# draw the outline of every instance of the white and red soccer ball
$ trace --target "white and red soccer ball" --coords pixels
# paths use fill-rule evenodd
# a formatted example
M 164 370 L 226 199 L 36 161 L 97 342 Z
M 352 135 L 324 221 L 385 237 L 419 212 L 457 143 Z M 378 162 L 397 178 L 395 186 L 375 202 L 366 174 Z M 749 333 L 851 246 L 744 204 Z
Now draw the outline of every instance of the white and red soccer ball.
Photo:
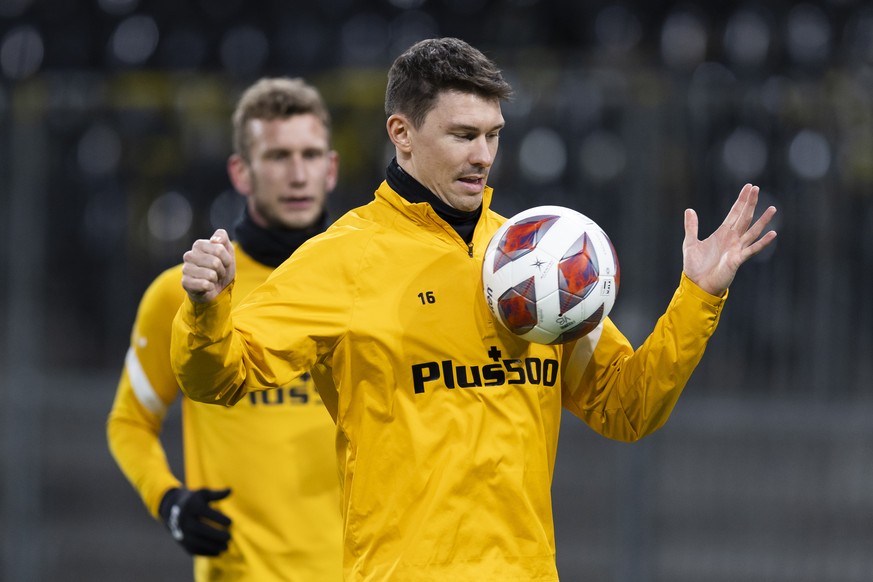
M 558 344 L 582 337 L 595 328 L 612 310 L 619 288 L 620 270 L 616 253 L 610 239 L 594 221 L 575 210 L 558 206 L 539 206 L 519 213 L 507 220 L 494 235 L 486 249 L 482 272 L 485 298 L 495 318 L 510 331 L 527 341 L 543 344 Z

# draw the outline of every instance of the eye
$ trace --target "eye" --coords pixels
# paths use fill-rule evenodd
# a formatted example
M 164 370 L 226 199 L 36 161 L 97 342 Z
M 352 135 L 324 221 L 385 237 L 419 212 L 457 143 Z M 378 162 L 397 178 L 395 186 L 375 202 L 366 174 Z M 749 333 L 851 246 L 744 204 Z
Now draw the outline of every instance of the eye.
M 286 150 L 276 149 L 278 150 L 271 150 L 266 153 L 264 157 L 270 160 L 281 160 L 285 159 L 289 156 L 289 152 Z

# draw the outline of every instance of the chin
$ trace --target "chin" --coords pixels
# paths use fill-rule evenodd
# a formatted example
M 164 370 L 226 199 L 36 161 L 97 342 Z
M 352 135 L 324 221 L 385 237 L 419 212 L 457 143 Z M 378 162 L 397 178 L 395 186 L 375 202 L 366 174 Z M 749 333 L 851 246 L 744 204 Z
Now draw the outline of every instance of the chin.
M 481 193 L 474 196 L 467 196 L 459 199 L 455 205 L 454 205 L 456 209 L 467 212 L 473 212 L 481 206 L 483 200 L 483 196 Z
M 294 230 L 304 228 L 308 223 L 300 218 L 296 217 L 277 216 L 272 220 L 270 222 L 269 227 L 274 229 L 285 230 Z
M 300 230 L 308 228 L 314 224 L 314 220 L 296 220 L 294 221 L 284 221 L 282 225 L 284 229 L 289 230 Z

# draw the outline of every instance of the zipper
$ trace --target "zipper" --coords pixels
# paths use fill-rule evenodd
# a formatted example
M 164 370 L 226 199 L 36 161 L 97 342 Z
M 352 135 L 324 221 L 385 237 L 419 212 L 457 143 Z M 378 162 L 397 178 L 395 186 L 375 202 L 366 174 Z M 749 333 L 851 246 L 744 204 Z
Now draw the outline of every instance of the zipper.
M 470 258 L 473 258 L 474 254 L 473 253 L 473 243 L 471 242 L 467 244 L 468 252 L 468 254 Z

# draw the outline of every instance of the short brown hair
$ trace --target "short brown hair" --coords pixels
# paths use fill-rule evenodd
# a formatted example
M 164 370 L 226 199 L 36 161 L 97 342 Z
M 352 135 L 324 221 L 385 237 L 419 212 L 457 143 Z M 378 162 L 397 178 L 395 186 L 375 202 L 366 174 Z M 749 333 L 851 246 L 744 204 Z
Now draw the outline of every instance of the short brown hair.
M 495 64 L 477 49 L 460 39 L 447 37 L 419 41 L 398 57 L 389 70 L 385 101 L 385 111 L 388 116 L 398 113 L 406 115 L 414 127 L 420 127 L 441 91 L 452 90 L 476 94 L 485 98 L 508 99 L 512 93 L 511 87 Z
M 247 127 L 248 122 L 254 119 L 267 120 L 282 119 L 301 114 L 312 114 L 322 121 L 330 134 L 331 122 L 329 111 L 319 91 L 299 78 L 277 77 L 279 78 L 262 78 L 247 89 L 240 98 L 232 117 L 233 127 L 233 140 L 234 152 L 249 161 L 250 138 Z

